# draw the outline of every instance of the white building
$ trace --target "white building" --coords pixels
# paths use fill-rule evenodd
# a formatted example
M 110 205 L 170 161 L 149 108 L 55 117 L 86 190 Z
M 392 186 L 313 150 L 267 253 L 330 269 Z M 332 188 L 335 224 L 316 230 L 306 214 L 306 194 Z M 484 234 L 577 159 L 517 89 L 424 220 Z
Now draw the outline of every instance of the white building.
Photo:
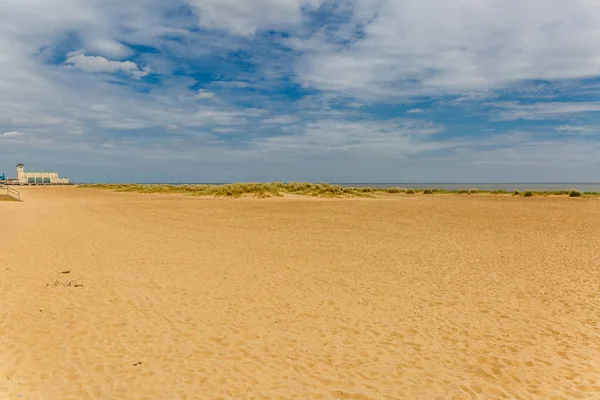
M 59 178 L 58 173 L 56 172 L 51 172 L 25 171 L 23 163 L 19 163 L 16 167 L 16 181 L 20 184 L 69 184 L 69 178 Z

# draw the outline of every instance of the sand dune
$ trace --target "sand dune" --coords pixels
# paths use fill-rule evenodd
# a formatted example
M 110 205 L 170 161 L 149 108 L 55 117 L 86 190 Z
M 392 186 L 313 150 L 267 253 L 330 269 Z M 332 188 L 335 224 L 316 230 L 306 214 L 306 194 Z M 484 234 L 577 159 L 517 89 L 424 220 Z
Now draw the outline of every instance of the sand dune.
M 483 399 L 504 398 L 545 399 L 600 399 L 600 201 L 591 199 L 494 197 L 488 196 L 402 196 L 377 199 L 214 199 L 122 193 L 67 187 L 22 189 L 23 203 L 0 203 L 0 399 Z

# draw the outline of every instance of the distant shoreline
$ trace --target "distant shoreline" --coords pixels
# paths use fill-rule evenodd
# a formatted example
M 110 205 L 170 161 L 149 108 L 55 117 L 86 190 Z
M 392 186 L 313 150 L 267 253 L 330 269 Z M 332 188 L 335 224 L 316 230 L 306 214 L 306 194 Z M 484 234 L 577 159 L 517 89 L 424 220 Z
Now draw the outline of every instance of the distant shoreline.
M 463 187 L 451 189 L 430 187 L 376 187 L 344 186 L 331 184 L 302 183 L 298 182 L 290 183 L 273 182 L 269 183 L 200 184 L 86 184 L 77 186 L 84 188 L 106 189 L 121 192 L 154 193 L 178 193 L 199 196 L 238 197 L 250 195 L 263 198 L 268 197 L 280 196 L 287 194 L 303 195 L 317 197 L 372 197 L 378 194 L 426 195 L 441 194 L 479 194 L 520 196 L 524 197 L 543 196 L 594 197 L 600 196 L 600 190 L 585 191 L 575 188 L 553 190 L 515 189 L 511 190 L 501 189 L 483 189 L 471 187 Z

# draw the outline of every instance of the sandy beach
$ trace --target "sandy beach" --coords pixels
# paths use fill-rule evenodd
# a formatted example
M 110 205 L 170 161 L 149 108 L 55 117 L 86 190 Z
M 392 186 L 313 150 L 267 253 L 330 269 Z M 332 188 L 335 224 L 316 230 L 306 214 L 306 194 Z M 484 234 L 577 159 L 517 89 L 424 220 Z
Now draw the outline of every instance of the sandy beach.
M 469 195 L 391 196 L 373 199 L 323 199 L 296 197 L 265 199 L 217 199 L 167 195 L 124 193 L 70 187 L 22 188 L 23 202 L 0 202 L 0 399 L 501 399 L 600 399 L 600 199 L 526 198 Z

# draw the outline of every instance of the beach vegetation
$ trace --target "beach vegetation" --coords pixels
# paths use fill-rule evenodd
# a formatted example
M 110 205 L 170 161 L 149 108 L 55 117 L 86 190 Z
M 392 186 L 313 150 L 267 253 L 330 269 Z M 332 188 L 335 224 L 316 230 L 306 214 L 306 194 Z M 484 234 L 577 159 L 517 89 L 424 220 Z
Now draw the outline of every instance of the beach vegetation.
M 401 188 L 349 187 L 326 183 L 292 182 L 285 183 L 281 182 L 261 183 L 244 182 L 218 185 L 214 184 L 176 185 L 148 184 L 94 184 L 82 185 L 78 187 L 87 188 L 109 189 L 119 192 L 178 194 L 185 194 L 195 196 L 205 196 L 237 198 L 250 196 L 259 198 L 278 197 L 286 194 L 319 197 L 341 198 L 348 197 L 373 197 L 384 194 L 413 195 L 419 193 L 430 195 L 435 194 L 483 194 L 504 195 L 510 193 L 504 190 L 487 191 L 474 188 L 453 190 L 437 189 L 430 188 L 426 189 Z M 522 192 L 515 190 L 511 193 L 516 196 L 530 197 L 535 196 L 549 196 L 594 197 L 600 196 L 598 192 L 583 192 L 573 189 L 571 190 L 545 191 L 537 191 L 527 190 Z
M 383 191 L 387 193 L 393 194 L 404 193 L 406 192 L 406 189 L 394 187 L 392 188 L 384 188 Z

